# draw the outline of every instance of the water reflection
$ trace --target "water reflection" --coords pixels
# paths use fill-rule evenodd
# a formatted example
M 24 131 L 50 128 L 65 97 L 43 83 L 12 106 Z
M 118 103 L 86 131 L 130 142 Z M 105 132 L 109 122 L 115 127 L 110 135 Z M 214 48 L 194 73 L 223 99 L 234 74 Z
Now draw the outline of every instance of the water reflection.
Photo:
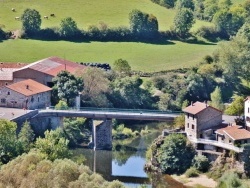
M 163 188 L 183 188 L 184 186 L 180 183 L 174 180 L 169 176 L 154 174 L 148 175 L 144 172 L 143 167 L 146 161 L 145 156 L 147 146 L 152 143 L 153 139 L 156 138 L 159 133 L 156 133 L 130 140 L 120 141 L 114 142 L 113 145 L 117 150 L 113 151 L 100 151 L 102 150 L 95 151 L 88 149 L 79 149 L 74 151 L 75 154 L 79 153 L 83 154 L 86 158 L 86 165 L 93 171 L 102 175 L 106 180 L 110 181 L 118 179 L 119 181 L 124 182 L 126 187 L 140 187 L 142 184 L 144 187 Z

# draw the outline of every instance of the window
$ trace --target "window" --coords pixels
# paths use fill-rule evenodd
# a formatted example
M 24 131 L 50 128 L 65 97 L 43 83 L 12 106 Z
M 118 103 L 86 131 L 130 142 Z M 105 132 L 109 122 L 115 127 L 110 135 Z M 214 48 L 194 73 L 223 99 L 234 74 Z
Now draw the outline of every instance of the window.
M 249 106 L 248 108 L 248 114 L 249 112 Z
M 194 129 L 194 124 L 192 124 L 192 129 Z
M 2 98 L 1 101 L 1 103 L 6 103 L 6 99 L 4 98 Z
M 39 96 L 38 98 L 38 103 L 39 101 Z
M 187 115 L 188 119 L 189 117 L 189 112 Z
M 189 128 L 189 123 L 187 123 L 187 128 Z
M 8 84 L 6 81 L 5 83 L 6 87 Z
M 193 121 L 194 119 L 194 114 L 193 116 Z
M 244 143 L 247 143 L 247 140 L 244 140 Z
M 8 90 L 7 95 L 10 95 L 10 92 Z

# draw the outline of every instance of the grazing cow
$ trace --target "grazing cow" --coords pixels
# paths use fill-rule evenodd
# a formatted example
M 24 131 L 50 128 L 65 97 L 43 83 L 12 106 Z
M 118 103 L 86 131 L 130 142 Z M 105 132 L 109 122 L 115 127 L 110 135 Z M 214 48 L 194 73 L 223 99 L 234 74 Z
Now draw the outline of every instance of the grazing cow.
M 13 11 L 11 12 L 15 12 L 15 8 L 10 9 Z
M 54 13 L 49 15 L 52 17 L 55 17 L 55 14 Z
M 44 19 L 48 19 L 48 16 L 44 16 Z
M 15 20 L 19 20 L 21 18 L 19 17 L 15 17 Z

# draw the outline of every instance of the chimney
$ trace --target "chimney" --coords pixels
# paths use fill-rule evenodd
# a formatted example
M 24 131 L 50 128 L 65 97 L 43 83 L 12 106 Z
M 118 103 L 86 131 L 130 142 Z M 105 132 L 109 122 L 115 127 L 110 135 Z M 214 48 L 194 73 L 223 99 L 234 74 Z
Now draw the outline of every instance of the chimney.
M 26 89 L 29 89 L 29 85 L 26 85 Z
M 191 101 L 191 106 L 193 106 L 193 101 Z

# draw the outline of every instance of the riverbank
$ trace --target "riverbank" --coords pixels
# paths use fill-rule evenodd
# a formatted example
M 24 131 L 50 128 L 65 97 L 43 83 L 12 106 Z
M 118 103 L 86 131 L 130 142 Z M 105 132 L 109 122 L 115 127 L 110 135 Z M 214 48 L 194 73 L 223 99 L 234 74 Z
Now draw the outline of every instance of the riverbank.
M 205 188 L 215 188 L 217 186 L 217 182 L 212 179 L 207 177 L 205 174 L 202 174 L 197 177 L 192 178 L 188 178 L 184 175 L 179 176 L 175 175 L 172 176 L 174 179 L 182 183 L 186 186 L 191 187 L 195 187 L 197 186 L 201 187 L 201 186 Z

